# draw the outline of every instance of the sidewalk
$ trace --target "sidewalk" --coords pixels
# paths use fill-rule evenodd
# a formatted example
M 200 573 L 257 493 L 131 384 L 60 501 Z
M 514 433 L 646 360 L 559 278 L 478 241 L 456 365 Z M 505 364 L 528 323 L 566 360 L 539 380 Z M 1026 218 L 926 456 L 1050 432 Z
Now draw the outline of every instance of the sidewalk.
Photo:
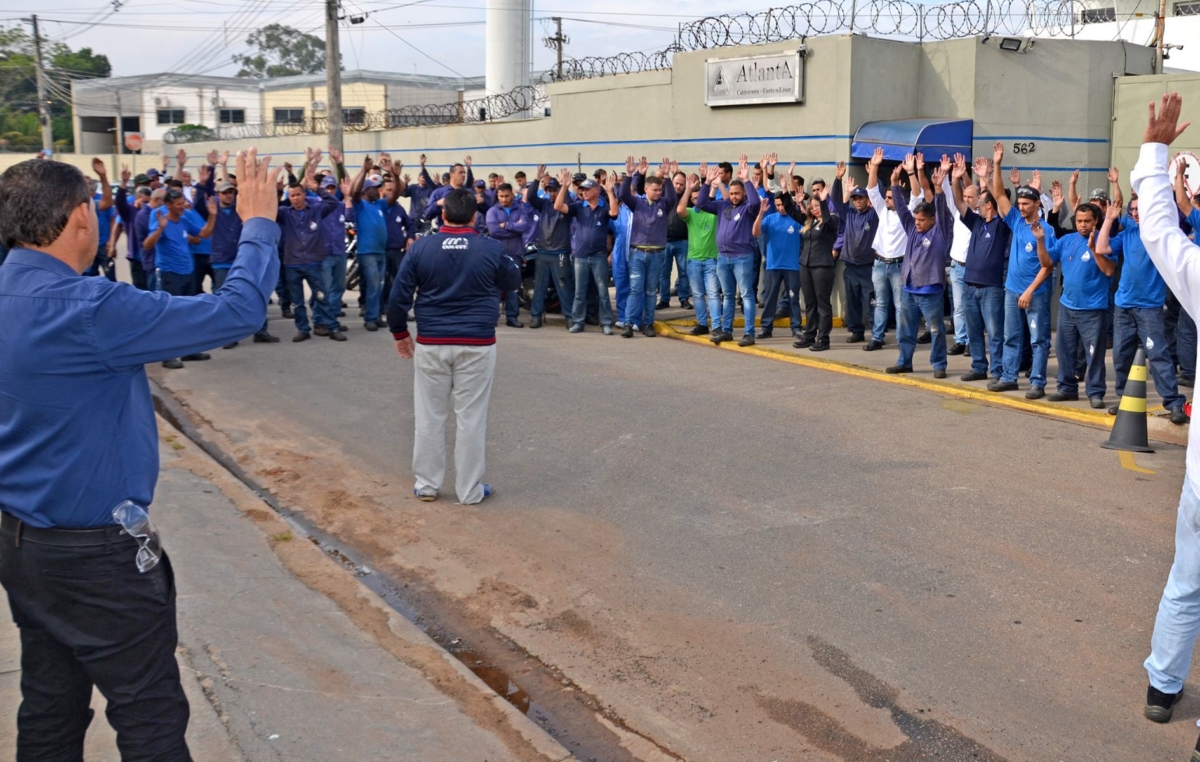
M 570 755 L 531 721 L 485 687 L 483 683 L 302 536 L 293 537 L 286 522 L 189 442 L 160 422 L 162 469 L 153 511 L 176 573 L 180 646 L 177 654 L 192 712 L 188 738 L 195 760 L 278 760 L 324 762 L 328 760 L 419 760 L 423 762 L 476 762 L 564 760 Z M 0 622 L 0 758 L 14 758 L 20 671 L 18 633 L 6 614 Z M 118 760 L 114 734 L 103 717 L 103 698 L 97 692 L 85 756 L 91 762 Z

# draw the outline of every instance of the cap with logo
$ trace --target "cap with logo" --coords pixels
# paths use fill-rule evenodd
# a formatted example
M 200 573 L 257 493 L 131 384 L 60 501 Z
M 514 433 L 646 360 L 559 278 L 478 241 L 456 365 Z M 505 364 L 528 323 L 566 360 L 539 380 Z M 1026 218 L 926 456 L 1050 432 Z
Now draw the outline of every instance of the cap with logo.
M 331 175 L 327 175 L 322 179 L 321 184 L 322 187 L 336 187 L 338 184 L 336 178 Z
M 1021 199 L 1025 199 L 1035 201 L 1040 201 L 1040 194 L 1033 188 L 1027 185 L 1024 185 L 1017 188 L 1016 193 L 1016 198 Z
M 380 187 L 381 184 L 378 179 L 373 177 L 369 177 L 364 180 L 363 185 L 363 189 L 371 188 L 375 188 Z
M 145 174 L 146 177 L 152 180 L 160 178 L 160 173 L 157 169 L 152 167 L 147 170 Z
M 1097 188 L 1092 190 L 1089 200 L 1101 200 L 1107 204 L 1110 200 L 1108 193 L 1102 188 Z
M 591 189 L 599 186 L 594 180 L 590 179 L 585 179 L 580 182 L 580 189 Z
M 860 196 L 861 197 L 867 197 L 868 195 L 867 191 L 864 188 L 855 186 L 850 192 L 850 197 Z

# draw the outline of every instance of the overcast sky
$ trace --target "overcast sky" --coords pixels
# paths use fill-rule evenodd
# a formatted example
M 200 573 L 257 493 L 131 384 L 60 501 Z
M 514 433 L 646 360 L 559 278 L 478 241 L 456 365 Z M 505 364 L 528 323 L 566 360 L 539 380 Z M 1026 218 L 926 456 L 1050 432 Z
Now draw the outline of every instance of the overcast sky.
M 8 0 L 0 16 L 7 27 L 34 11 L 40 14 L 43 35 L 76 47 L 88 47 L 110 58 L 115 76 L 167 71 L 232 75 L 238 70 L 229 57 L 245 50 L 244 40 L 248 32 L 271 23 L 282 23 L 324 37 L 322 0 L 126 0 L 115 13 L 111 0 L 61 0 L 62 6 L 46 6 L 43 0 Z M 485 1 L 478 0 L 342 0 L 346 15 L 368 14 L 364 23 L 342 26 L 341 40 L 344 67 L 431 74 L 472 76 L 484 74 Z M 652 3 L 636 0 L 534 0 L 534 45 L 536 70 L 550 68 L 554 54 L 541 43 L 551 27 L 540 19 L 555 15 L 564 17 L 564 31 L 570 38 L 567 54 L 578 57 L 662 48 L 671 41 L 676 24 L 708 15 L 771 7 L 769 2 L 750 6 L 722 0 L 680 0 Z

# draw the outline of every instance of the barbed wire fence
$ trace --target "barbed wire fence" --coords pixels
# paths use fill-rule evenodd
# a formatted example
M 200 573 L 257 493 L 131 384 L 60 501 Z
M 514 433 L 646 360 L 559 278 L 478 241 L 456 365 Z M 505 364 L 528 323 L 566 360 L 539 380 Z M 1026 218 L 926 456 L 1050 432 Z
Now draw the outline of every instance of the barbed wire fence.
M 788 41 L 829 34 L 864 32 L 884 37 L 921 42 L 973 37 L 1015 36 L 1074 37 L 1086 24 L 1117 20 L 1087 7 L 1081 0 L 961 0 L 928 5 L 908 0 L 818 0 L 759 12 L 711 16 L 680 25 L 676 39 L 662 50 L 564 59 L 561 80 L 566 81 L 670 69 L 675 53 Z M 519 87 L 508 93 L 437 105 L 414 105 L 377 112 L 348 114 L 344 129 L 354 131 L 489 121 L 524 114 L 549 105 L 543 84 L 560 79 L 551 70 L 536 85 Z M 163 137 L 167 144 L 233 139 L 248 139 L 327 132 L 326 118 L 316 117 L 295 122 L 224 126 L 216 129 L 171 130 Z

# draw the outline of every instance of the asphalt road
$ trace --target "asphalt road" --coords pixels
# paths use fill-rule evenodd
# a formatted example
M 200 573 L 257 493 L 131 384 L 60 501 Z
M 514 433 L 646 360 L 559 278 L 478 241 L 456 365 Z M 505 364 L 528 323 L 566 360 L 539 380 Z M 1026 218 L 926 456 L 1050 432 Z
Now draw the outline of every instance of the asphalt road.
M 317 524 L 370 557 L 381 570 L 416 576 L 565 675 L 651 743 L 642 758 L 705 760 L 1184 760 L 1195 740 L 1200 691 L 1190 685 L 1174 722 L 1164 727 L 1142 719 L 1146 655 L 1157 602 L 1169 568 L 1185 452 L 1167 445 L 1135 461 L 1145 474 L 1123 467 L 1117 453 L 1099 448 L 1103 431 L 889 385 L 661 339 L 569 335 L 560 327 L 501 331 L 489 429 L 488 475 L 498 494 L 480 506 L 417 502 L 411 498 L 412 374 L 385 332 L 366 334 L 353 320 L 348 342 L 312 341 L 213 350 L 214 360 L 153 374 L 213 427 L 238 461 Z M 273 307 L 272 331 L 287 338 L 294 332 Z

